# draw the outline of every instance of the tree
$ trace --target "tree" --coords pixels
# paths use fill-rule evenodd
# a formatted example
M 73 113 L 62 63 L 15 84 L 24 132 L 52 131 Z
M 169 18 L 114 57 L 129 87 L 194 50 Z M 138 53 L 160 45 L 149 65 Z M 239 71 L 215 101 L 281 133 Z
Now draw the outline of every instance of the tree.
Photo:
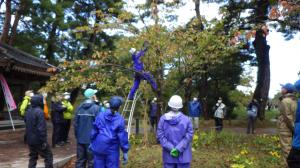
M 269 13 L 269 17 L 270 21 L 273 21 L 273 26 L 277 31 L 282 32 L 283 32 L 285 36 L 287 39 L 291 39 L 295 33 L 299 32 L 300 28 L 300 2 L 298 1 L 293 1 L 279 0 L 277 4 L 273 5 Z
M 3 43 L 7 43 L 9 38 L 9 32 L 10 28 L 11 16 L 12 15 L 11 10 L 11 0 L 6 0 L 6 5 L 5 18 L 2 30 L 2 32 L 0 40 Z
M 226 101 L 227 97 L 227 93 L 231 90 L 235 89 L 237 85 L 241 80 L 240 76 L 243 71 L 242 63 L 250 59 L 249 55 L 242 54 L 238 49 L 243 46 L 232 46 L 228 44 L 229 36 L 224 35 L 222 26 L 218 23 L 211 23 L 211 25 L 205 25 L 205 27 L 209 27 L 211 28 L 200 32 L 191 25 L 182 31 L 176 31 L 176 36 L 179 43 L 180 53 L 181 57 L 174 60 L 175 65 L 180 66 L 182 70 L 177 74 L 182 74 L 183 77 L 180 84 L 189 89 L 185 91 L 185 102 L 190 101 L 191 94 L 196 91 L 199 94 L 193 96 L 199 97 L 203 105 L 203 113 L 206 120 L 210 117 L 209 113 L 210 111 L 209 107 L 213 106 L 217 98 L 221 95 Z M 196 21 L 194 24 L 198 24 Z
M 258 112 L 258 116 L 262 121 L 264 118 L 265 107 L 268 100 L 268 95 L 270 83 L 270 73 L 269 50 L 270 46 L 267 45 L 266 38 L 267 34 L 261 33 L 265 30 L 262 29 L 268 30 L 265 25 L 268 20 L 268 12 L 270 8 L 270 4 L 269 1 L 261 0 L 259 1 L 242 1 L 238 2 L 234 1 L 230 1 L 225 5 L 221 9 L 224 15 L 224 19 L 225 31 L 228 33 L 234 31 L 234 37 L 232 42 L 235 43 L 239 42 L 244 39 L 246 41 L 250 39 L 252 35 L 252 31 L 256 30 L 257 34 L 255 35 L 255 39 L 253 44 L 256 56 L 257 66 L 258 64 L 257 83 L 256 88 L 254 93 L 253 98 L 259 100 L 260 107 Z M 241 15 L 247 10 L 249 11 L 249 15 Z M 241 37 L 242 34 L 241 31 L 246 32 L 244 33 L 246 37 Z M 247 46 L 250 50 L 249 44 Z M 253 51 L 247 50 L 251 53 Z
M 31 6 L 31 1 L 29 0 L 21 0 L 18 2 L 7 0 L 6 2 L 4 23 L 3 24 L 1 37 L 0 41 L 4 43 L 6 43 L 12 45 L 14 44 L 14 41 L 17 35 L 17 27 L 18 29 L 20 19 L 25 15 L 28 11 L 29 6 Z M 14 17 L 13 24 L 11 25 L 12 14 Z M 4 2 L 4 0 L 0 3 Z

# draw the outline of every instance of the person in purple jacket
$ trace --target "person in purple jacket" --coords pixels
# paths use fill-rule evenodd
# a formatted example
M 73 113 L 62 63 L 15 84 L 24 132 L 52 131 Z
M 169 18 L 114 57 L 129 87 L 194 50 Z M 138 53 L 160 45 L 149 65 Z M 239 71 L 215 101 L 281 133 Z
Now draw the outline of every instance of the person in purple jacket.
M 143 47 L 145 48 L 137 52 L 135 48 L 131 48 L 129 52 L 131 53 L 133 62 L 133 67 L 134 71 L 136 71 L 134 75 L 134 84 L 131 89 L 129 94 L 128 97 L 129 100 L 133 100 L 135 93 L 139 86 L 141 80 L 146 80 L 150 83 L 153 90 L 157 90 L 157 85 L 153 78 L 153 77 L 149 72 L 145 72 L 144 70 L 144 66 L 143 62 L 141 62 L 140 58 L 145 55 L 146 52 L 148 47 L 148 42 L 144 42 Z
M 183 106 L 181 97 L 177 95 L 173 95 L 169 100 L 168 105 L 171 109 L 168 113 L 164 114 L 160 119 L 158 126 L 157 133 L 157 138 L 162 146 L 163 152 L 162 156 L 163 158 L 163 168 L 190 168 L 190 163 L 192 159 L 192 153 L 191 148 L 193 136 L 193 127 L 191 122 L 187 116 L 180 112 Z

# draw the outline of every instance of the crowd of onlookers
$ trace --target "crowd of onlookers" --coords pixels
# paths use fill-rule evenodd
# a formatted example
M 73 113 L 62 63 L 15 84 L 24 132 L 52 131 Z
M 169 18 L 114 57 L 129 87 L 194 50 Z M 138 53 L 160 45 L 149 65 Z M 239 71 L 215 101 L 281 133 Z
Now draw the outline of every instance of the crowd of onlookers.
M 52 148 L 59 147 L 69 143 L 68 136 L 72 121 L 73 119 L 75 137 L 77 142 L 77 154 L 76 167 L 95 167 L 104 168 L 109 167 L 116 168 L 120 166 L 120 148 L 123 153 L 123 164 L 128 163 L 128 151 L 130 147 L 128 139 L 128 134 L 125 129 L 125 121 L 118 111 L 123 101 L 121 97 L 113 96 L 102 104 L 98 100 L 96 96 L 97 90 L 89 88 L 84 91 L 85 100 L 74 110 L 73 106 L 70 102 L 70 93 L 65 92 L 52 97 L 51 102 L 51 112 L 49 112 L 46 101 L 47 94 L 39 94 L 35 95 L 32 91 L 27 91 L 20 107 L 20 115 L 24 117 L 26 128 L 24 139 L 28 146 L 30 151 L 29 168 L 35 168 L 39 154 L 45 159 L 45 167 L 53 167 L 53 157 L 51 149 L 47 141 L 47 129 L 46 120 L 51 118 L 53 127 L 52 144 Z M 191 145 L 194 129 L 199 129 L 199 119 L 201 115 L 201 104 L 196 97 L 188 103 L 188 116 L 182 113 L 183 104 L 180 96 L 174 95 L 168 101 L 168 110 L 160 118 L 157 124 L 158 103 L 156 98 L 150 101 L 150 109 L 149 114 L 152 130 L 156 130 L 156 136 L 163 149 L 163 167 L 168 168 L 180 167 L 185 168 L 190 167 L 191 157 L 192 159 Z M 282 85 L 282 94 L 279 105 L 280 114 L 278 120 L 278 127 L 283 157 L 287 159 L 287 165 L 292 168 L 299 167 L 300 157 L 300 107 L 300 101 L 296 102 L 295 92 L 300 90 L 300 80 L 293 84 L 288 84 Z M 223 120 L 226 114 L 226 106 L 220 97 L 213 108 L 215 123 L 215 130 L 220 133 L 223 128 Z M 259 102 L 254 98 L 247 107 L 248 124 L 247 129 L 247 133 L 254 133 L 254 125 L 259 109 Z

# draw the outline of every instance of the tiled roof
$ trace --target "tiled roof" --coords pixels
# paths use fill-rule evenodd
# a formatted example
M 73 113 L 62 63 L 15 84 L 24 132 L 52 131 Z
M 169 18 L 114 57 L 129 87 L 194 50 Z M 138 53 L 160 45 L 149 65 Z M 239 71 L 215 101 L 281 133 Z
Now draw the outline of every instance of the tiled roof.
M 53 65 L 49 64 L 44 60 L 40 58 L 35 57 L 27 53 L 13 47 L 6 44 L 0 43 L 0 66 L 5 67 L 9 67 L 14 70 L 26 73 L 45 76 L 51 76 L 52 74 L 46 71 L 49 68 L 55 67 Z

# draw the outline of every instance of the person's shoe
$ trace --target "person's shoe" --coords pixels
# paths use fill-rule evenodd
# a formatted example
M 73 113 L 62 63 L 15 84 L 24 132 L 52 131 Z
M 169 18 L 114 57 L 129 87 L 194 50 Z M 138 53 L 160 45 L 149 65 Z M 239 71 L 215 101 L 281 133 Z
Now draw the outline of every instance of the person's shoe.
M 65 145 L 64 144 L 63 142 L 60 142 L 56 144 L 57 147 L 61 147 Z
M 63 141 L 64 144 L 69 144 L 71 142 L 67 140 L 68 141 Z

